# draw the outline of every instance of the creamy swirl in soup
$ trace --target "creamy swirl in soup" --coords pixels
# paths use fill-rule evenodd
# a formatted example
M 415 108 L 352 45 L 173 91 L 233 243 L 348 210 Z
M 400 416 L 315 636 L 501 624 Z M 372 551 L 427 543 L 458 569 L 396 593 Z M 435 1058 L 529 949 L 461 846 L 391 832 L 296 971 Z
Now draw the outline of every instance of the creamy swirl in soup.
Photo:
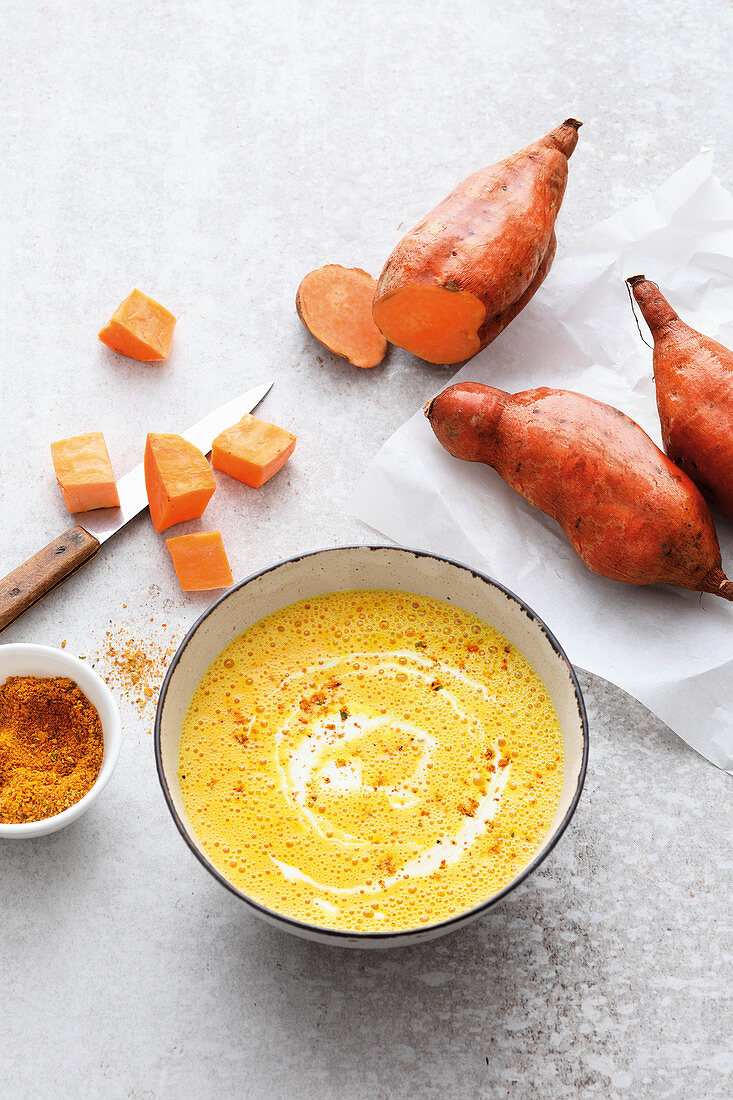
M 254 624 L 220 653 L 201 679 L 188 708 L 180 740 L 179 777 L 184 804 L 192 826 L 212 863 L 237 887 L 267 907 L 308 923 L 352 931 L 385 931 L 421 927 L 470 909 L 502 888 L 532 859 L 548 830 L 558 804 L 564 769 L 563 743 L 550 693 L 525 657 L 490 625 L 449 603 L 399 591 L 359 590 L 331 593 L 290 605 Z

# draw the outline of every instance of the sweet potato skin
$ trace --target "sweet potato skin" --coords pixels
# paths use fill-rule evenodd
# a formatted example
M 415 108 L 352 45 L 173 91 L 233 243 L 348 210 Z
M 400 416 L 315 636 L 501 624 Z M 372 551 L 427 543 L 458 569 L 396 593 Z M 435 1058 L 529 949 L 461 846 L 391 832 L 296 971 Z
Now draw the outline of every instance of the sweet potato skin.
M 668 584 L 699 591 L 709 591 L 733 600 L 733 585 L 722 573 L 720 547 L 709 510 L 698 488 L 663 453 L 635 422 L 613 407 L 572 391 L 543 388 L 512 394 L 476 383 L 462 383 L 450 387 L 426 406 L 426 414 L 441 445 L 457 458 L 487 463 L 526 500 L 559 522 L 574 550 L 589 569 L 602 576 L 632 584 Z
M 642 276 L 634 276 L 627 280 L 648 324 L 654 340 L 653 362 L 657 404 L 665 452 L 698 486 L 708 500 L 729 520 L 733 520 L 733 353 L 720 343 L 698 332 L 682 321 L 656 285 Z
M 568 160 L 577 142 L 580 123 L 570 118 L 543 138 L 505 160 L 470 175 L 401 240 L 385 264 L 378 283 L 373 308 L 376 323 L 390 342 L 397 342 L 385 325 L 383 303 L 408 285 L 427 285 L 474 294 L 481 304 L 485 318 L 478 328 L 478 351 L 494 339 L 527 302 L 548 272 L 555 251 L 554 225 L 565 191 L 568 173 Z
M 553 230 L 548 248 L 537 271 L 533 280 L 518 299 L 500 314 L 486 319 L 479 332 L 479 336 L 482 346 L 486 346 L 494 340 L 521 311 L 529 302 L 542 284 L 551 266 L 555 256 L 557 245 L 556 235 Z

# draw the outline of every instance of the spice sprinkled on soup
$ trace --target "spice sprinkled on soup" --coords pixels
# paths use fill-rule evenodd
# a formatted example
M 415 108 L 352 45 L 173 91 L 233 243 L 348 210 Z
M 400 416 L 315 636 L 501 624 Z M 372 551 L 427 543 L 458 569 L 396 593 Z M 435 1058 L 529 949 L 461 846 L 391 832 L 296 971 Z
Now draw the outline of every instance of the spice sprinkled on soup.
M 186 812 L 209 859 L 230 882 L 263 905 L 302 921 L 348 931 L 388 931 L 412 928 L 450 918 L 478 904 L 505 886 L 532 858 L 547 833 L 558 804 L 564 771 L 563 743 L 550 694 L 526 658 L 497 631 L 474 615 L 438 600 L 399 591 L 361 590 L 332 593 L 292 604 L 259 621 L 223 650 L 201 679 L 188 708 L 180 741 L 179 779 Z

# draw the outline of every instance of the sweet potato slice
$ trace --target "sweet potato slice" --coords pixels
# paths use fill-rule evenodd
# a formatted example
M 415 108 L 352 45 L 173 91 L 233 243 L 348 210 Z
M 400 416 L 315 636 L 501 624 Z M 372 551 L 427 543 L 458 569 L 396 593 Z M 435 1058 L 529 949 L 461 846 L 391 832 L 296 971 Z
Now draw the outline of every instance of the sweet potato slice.
M 288 431 L 270 423 L 257 419 L 250 414 L 246 414 L 239 422 L 216 437 L 212 445 L 212 465 L 251 487 L 259 488 L 281 468 L 293 452 L 297 437 Z
M 99 333 L 99 339 L 114 351 L 140 361 L 161 361 L 167 358 L 170 350 L 176 319 L 167 309 L 135 288 L 114 313 L 110 321 Z
M 51 442 L 53 465 L 66 507 L 71 514 L 106 507 L 119 507 L 120 502 L 113 472 L 104 438 L 100 431 Z
M 387 342 L 372 318 L 372 305 L 377 281 L 364 270 L 356 268 L 347 269 L 339 265 L 327 265 L 306 275 L 299 286 L 296 298 L 296 307 L 301 320 L 308 330 L 329 350 L 359 367 L 368 368 L 379 365 L 387 352 Z
M 182 590 L 187 591 L 200 591 L 228 587 L 233 583 L 233 577 L 221 535 L 219 531 L 204 531 L 166 539 L 168 549 Z
M 216 487 L 212 471 L 206 458 L 200 450 L 178 434 L 151 433 L 147 436 L 144 460 L 145 480 L 152 522 L 156 530 L 160 532 L 175 524 L 198 517 L 202 515 Z

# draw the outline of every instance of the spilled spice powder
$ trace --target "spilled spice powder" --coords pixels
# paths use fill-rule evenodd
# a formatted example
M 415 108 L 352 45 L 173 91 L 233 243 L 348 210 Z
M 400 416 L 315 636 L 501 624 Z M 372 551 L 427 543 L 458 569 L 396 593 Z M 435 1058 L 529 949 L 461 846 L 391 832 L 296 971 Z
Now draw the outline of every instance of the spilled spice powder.
M 17 676 L 8 678 L 0 689 L 0 823 L 21 824 L 54 816 L 74 804 L 90 790 L 100 770 L 103 754 L 103 731 L 97 710 L 74 681 L 66 677 Z
M 110 628 L 106 630 L 95 665 L 109 686 L 113 687 L 121 697 L 143 713 L 157 703 L 158 692 L 170 660 L 178 646 L 166 633 L 168 624 L 164 623 L 157 628 L 153 627 L 150 634 L 145 637 L 128 625 Z

